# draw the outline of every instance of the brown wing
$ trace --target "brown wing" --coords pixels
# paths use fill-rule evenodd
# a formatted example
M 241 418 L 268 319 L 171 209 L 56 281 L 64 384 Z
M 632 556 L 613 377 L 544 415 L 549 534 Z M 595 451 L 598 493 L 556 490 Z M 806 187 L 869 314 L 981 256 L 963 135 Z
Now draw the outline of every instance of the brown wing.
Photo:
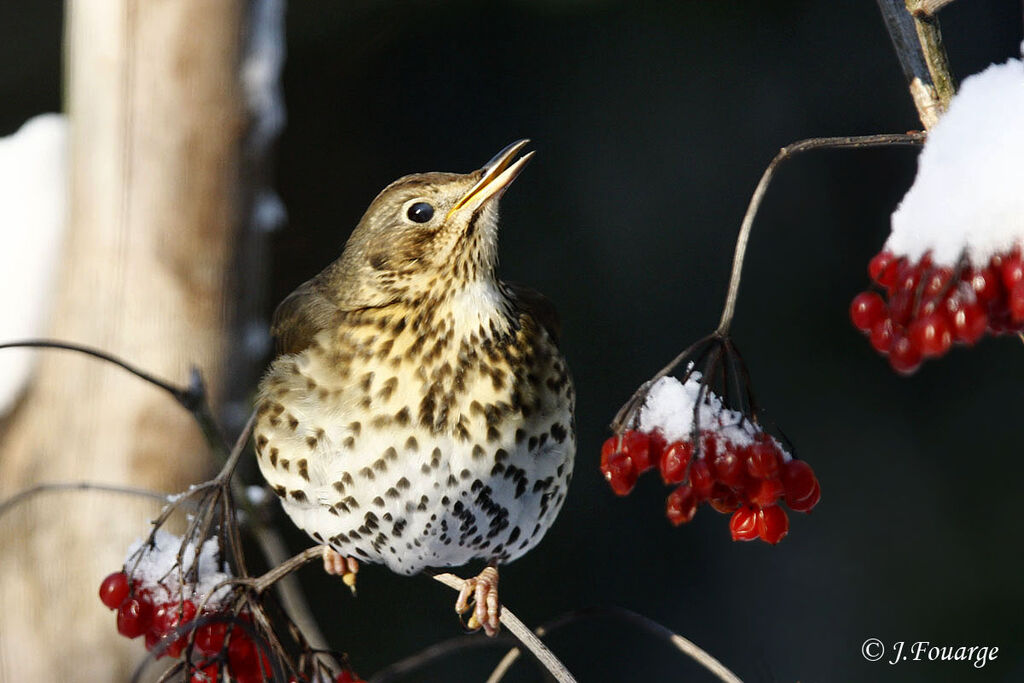
M 278 354 L 289 354 L 298 353 L 307 348 L 316 334 L 331 325 L 339 311 L 338 307 L 322 292 L 318 276 L 304 283 L 281 302 L 274 313 L 270 330 L 276 341 Z
M 504 286 L 514 302 L 520 310 L 527 313 L 543 326 L 557 346 L 561 331 L 561 323 L 555 306 L 546 296 L 532 289 L 520 284 L 512 282 L 504 282 Z

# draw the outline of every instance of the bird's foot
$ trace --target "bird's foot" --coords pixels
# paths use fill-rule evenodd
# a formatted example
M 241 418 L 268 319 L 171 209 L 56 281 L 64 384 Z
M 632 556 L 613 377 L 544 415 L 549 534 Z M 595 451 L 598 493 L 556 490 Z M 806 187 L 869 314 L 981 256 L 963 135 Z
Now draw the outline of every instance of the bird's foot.
M 340 575 L 343 581 L 350 589 L 354 596 L 356 593 L 356 575 L 359 569 L 358 561 L 352 557 L 346 557 L 338 553 L 328 546 L 324 544 L 323 549 L 323 562 L 325 572 L 331 575 Z
M 477 577 L 466 579 L 457 599 L 455 607 L 456 611 L 460 616 L 470 610 L 470 615 L 466 625 L 469 630 L 475 631 L 482 627 L 488 637 L 492 637 L 498 634 L 500 627 L 499 617 L 501 608 L 498 597 L 498 572 L 496 567 L 488 566 Z

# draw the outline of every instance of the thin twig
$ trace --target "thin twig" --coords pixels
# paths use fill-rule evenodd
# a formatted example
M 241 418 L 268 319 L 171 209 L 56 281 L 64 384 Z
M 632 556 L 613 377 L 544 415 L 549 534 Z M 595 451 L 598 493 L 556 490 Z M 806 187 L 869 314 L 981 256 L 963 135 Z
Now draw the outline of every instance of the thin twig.
M 925 135 L 921 133 L 909 133 L 905 134 L 887 134 L 864 136 L 813 138 L 800 141 L 782 148 L 773 159 L 764 172 L 752 196 L 742 222 L 736 244 L 728 292 L 719 325 L 716 332 L 719 336 L 727 336 L 734 314 L 740 283 L 745 253 L 753 222 L 776 168 L 784 161 L 800 153 L 818 149 L 867 148 L 887 146 L 918 146 L 924 143 Z
M 521 644 L 526 647 L 542 666 L 560 683 L 575 683 L 576 680 L 557 657 L 544 645 L 536 635 L 517 618 L 508 607 L 502 604 L 500 617 L 500 621 Z M 451 573 L 442 573 L 431 576 L 437 581 L 457 591 L 461 590 L 465 581 Z
M 290 574 L 312 561 L 323 557 L 323 546 L 313 546 L 301 552 L 273 568 L 253 581 L 252 587 L 257 593 L 261 593 L 285 576 Z
M 56 340 L 40 339 L 29 339 L 0 344 L 0 350 L 18 348 L 35 348 L 70 351 L 99 359 L 121 368 L 142 380 L 170 394 L 181 406 L 192 414 L 208 443 L 214 451 L 222 454 L 227 453 L 223 435 L 210 409 L 204 382 L 200 373 L 194 367 L 191 372 L 189 385 L 184 388 L 157 377 L 107 352 L 88 346 Z
M 301 587 L 294 574 L 289 574 L 278 581 L 277 588 L 282 607 L 305 637 L 311 648 L 315 650 L 326 650 L 328 646 L 327 641 L 319 627 L 307 602 Z M 269 566 L 279 566 L 287 560 L 287 549 L 280 535 L 267 526 L 256 523 L 253 519 L 255 525 L 250 527 L 250 532 L 255 538 Z
M 670 644 L 697 662 L 724 683 L 742 683 L 741 679 L 715 658 L 691 641 L 649 618 L 628 609 L 613 607 L 593 607 L 576 610 L 546 623 L 536 630 L 538 636 L 547 635 L 563 627 L 585 619 L 604 618 L 618 619 L 644 630 Z M 507 653 L 485 683 L 499 683 L 512 665 L 521 656 L 517 647 Z
M 147 498 L 164 503 L 168 502 L 168 495 L 144 489 L 117 485 L 88 482 L 51 482 L 36 485 L 21 491 L 0 502 L 0 518 L 16 506 L 40 494 L 61 491 L 99 491 Z
M 183 397 L 188 391 L 155 376 L 109 353 L 94 348 L 62 341 L 41 339 L 31 339 L 4 343 L 0 343 L 0 350 L 14 348 L 39 348 L 71 351 L 99 359 L 119 367 L 133 375 L 171 394 L 177 401 L 181 402 Z

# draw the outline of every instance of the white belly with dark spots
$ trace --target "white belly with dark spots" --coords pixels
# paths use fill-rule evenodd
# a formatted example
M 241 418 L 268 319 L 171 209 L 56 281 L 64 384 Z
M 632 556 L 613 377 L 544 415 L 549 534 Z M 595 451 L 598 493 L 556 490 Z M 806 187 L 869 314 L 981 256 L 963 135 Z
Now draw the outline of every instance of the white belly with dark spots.
M 270 485 L 275 488 L 292 520 L 319 542 L 328 543 L 341 554 L 385 565 L 397 573 L 412 574 L 429 567 L 459 566 L 475 559 L 503 562 L 514 560 L 536 545 L 553 522 L 563 502 L 571 475 L 575 448 L 571 388 L 525 420 L 515 415 L 490 426 L 468 398 L 450 407 L 453 415 L 465 415 L 469 439 L 420 426 L 416 409 L 422 402 L 424 383 L 402 374 L 403 381 L 393 381 L 395 372 L 380 363 L 366 384 L 364 372 L 337 386 L 326 386 L 332 392 L 328 401 L 307 386 L 302 374 L 280 379 L 289 392 L 278 399 L 288 407 L 278 414 L 266 413 L 258 419 L 256 430 L 260 469 Z M 496 402 L 506 398 L 481 378 L 467 395 Z M 367 394 L 375 400 L 369 419 L 358 403 Z M 299 369 L 307 373 L 317 360 L 300 357 Z M 277 401 L 265 391 L 260 401 Z M 387 424 L 374 425 L 374 414 Z

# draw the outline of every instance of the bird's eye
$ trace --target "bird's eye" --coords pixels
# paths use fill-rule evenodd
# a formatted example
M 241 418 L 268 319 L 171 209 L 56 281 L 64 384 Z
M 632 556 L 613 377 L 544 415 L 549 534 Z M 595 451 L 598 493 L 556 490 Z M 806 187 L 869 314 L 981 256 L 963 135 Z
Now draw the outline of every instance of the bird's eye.
M 416 202 L 410 206 L 407 212 L 408 219 L 418 223 L 425 223 L 431 220 L 434 214 L 434 208 L 431 204 L 424 202 Z

